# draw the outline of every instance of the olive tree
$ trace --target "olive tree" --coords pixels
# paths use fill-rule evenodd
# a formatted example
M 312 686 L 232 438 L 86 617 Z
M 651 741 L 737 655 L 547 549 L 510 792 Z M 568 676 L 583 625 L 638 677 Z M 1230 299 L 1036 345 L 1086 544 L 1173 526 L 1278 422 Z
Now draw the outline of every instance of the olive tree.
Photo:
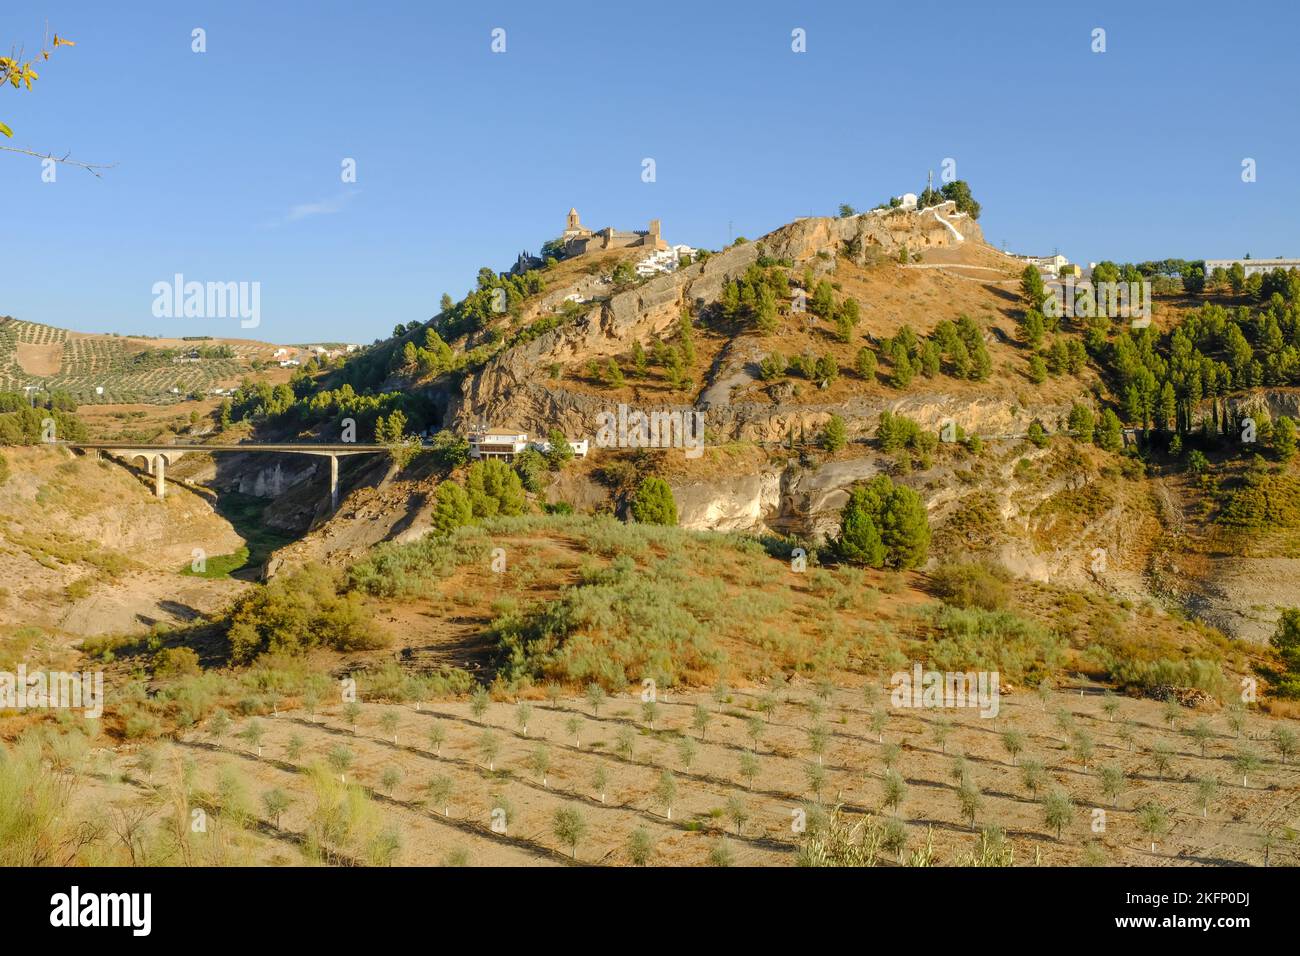
M 538 745 L 530 755 L 528 759 L 528 765 L 533 772 L 541 781 L 544 788 L 548 787 L 548 774 L 551 764 L 550 751 L 544 746 Z
M 1150 840 L 1151 852 L 1155 854 L 1157 839 L 1170 828 L 1170 814 L 1167 808 L 1154 802 L 1148 802 L 1138 809 L 1137 822 L 1140 831 Z
M 380 722 L 381 728 L 386 736 L 390 736 L 395 744 L 397 743 L 397 738 L 399 723 L 399 716 L 396 710 L 389 709 L 383 712 L 380 718 Z
M 818 764 L 822 764 L 829 737 L 829 730 L 824 724 L 817 724 L 808 730 L 809 749 L 817 758 Z
M 438 721 L 434 721 L 427 730 L 427 738 L 431 748 L 435 751 L 435 755 L 440 757 L 442 747 L 446 739 L 446 730 L 443 724 Z
M 693 711 L 692 720 L 693 727 L 698 733 L 702 742 L 708 727 L 714 716 L 703 705 L 696 705 Z
M 606 696 L 604 690 L 598 683 L 593 682 L 588 684 L 585 693 L 586 700 L 591 708 L 594 717 L 598 717 L 600 708 L 603 704 Z
M 606 793 L 609 781 L 609 777 L 607 769 L 602 765 L 598 764 L 594 769 L 592 773 L 592 786 L 595 792 L 599 793 L 599 799 L 603 805 L 606 801 Z
M 749 818 L 749 812 L 743 800 L 737 795 L 732 794 L 727 800 L 725 812 L 735 827 L 735 832 L 739 836 L 745 823 Z
M 957 792 L 960 814 L 970 828 L 974 830 L 975 820 L 983 805 L 982 795 L 978 786 L 968 779 L 962 781 Z
M 340 782 L 346 783 L 345 775 L 346 771 L 351 765 L 354 759 L 352 752 L 345 747 L 340 745 L 331 748 L 327 755 L 327 760 L 332 769 L 339 774 Z
M 515 721 L 520 730 L 522 736 L 528 737 L 528 728 L 532 713 L 532 706 L 526 701 L 519 701 L 516 706 L 515 711 Z
M 454 783 L 451 777 L 444 775 L 436 775 L 429 779 L 426 789 L 432 805 L 442 807 L 444 817 L 449 817 L 450 802 L 454 792 Z
M 1017 766 L 1018 755 L 1024 750 L 1026 738 L 1023 732 L 1013 727 L 1003 732 L 1001 736 L 1002 745 L 1011 759 L 1013 766 Z
M 1232 759 L 1234 767 L 1242 776 L 1242 788 L 1248 788 L 1248 775 L 1260 767 L 1261 763 L 1259 755 L 1254 751 L 1245 747 L 1240 747 Z
M 693 738 L 683 735 L 677 741 L 677 747 L 678 755 L 684 771 L 688 773 L 698 753 L 697 745 Z
M 630 862 L 635 866 L 644 866 L 648 865 L 653 855 L 653 843 L 649 832 L 643 827 L 637 827 L 628 836 L 627 851 Z
M 672 806 L 676 799 L 677 793 L 676 779 L 670 771 L 664 769 L 661 773 L 655 788 L 655 795 L 657 802 L 666 808 L 665 818 L 672 820 Z
M 1111 764 L 1100 768 L 1099 774 L 1101 782 L 1101 788 L 1103 793 L 1112 800 L 1112 808 L 1117 807 L 1118 799 L 1123 792 L 1127 785 L 1127 777 L 1123 769 L 1119 765 Z
M 576 861 L 576 850 L 577 846 L 585 836 L 587 831 L 587 822 L 579 810 L 571 807 L 561 807 L 556 810 L 552 822 L 552 829 L 557 839 L 563 844 L 568 845 L 571 849 L 572 856 Z
M 754 783 L 760 772 L 760 765 L 757 756 L 751 752 L 741 753 L 738 762 L 738 772 L 745 781 L 748 789 L 752 790 Z
M 901 775 L 892 769 L 888 769 L 882 777 L 882 806 L 896 813 L 906 794 L 906 785 Z
M 470 705 L 470 710 L 472 715 L 476 721 L 481 721 L 485 714 L 490 704 L 490 695 L 485 688 L 479 687 L 471 694 Z
M 1044 783 L 1044 767 L 1041 761 L 1031 758 L 1023 761 L 1020 766 L 1023 783 L 1026 789 L 1031 795 L 1036 796 L 1042 788 Z
M 361 711 L 360 705 L 354 701 L 347 703 L 343 709 L 343 715 L 350 728 L 355 735 L 356 727 Z
M 390 797 L 401 780 L 401 773 L 394 767 L 389 766 L 382 772 L 380 781 L 381 789 Z
M 1290 729 L 1284 726 L 1278 726 L 1275 730 L 1273 737 L 1274 745 L 1283 764 L 1287 764 L 1296 751 L 1297 747 L 1297 738 L 1295 733 Z
M 250 747 L 255 750 L 257 756 L 260 758 L 262 754 L 262 748 L 261 744 L 264 737 L 265 732 L 264 728 L 258 720 L 254 718 L 248 724 L 245 729 L 241 732 L 240 737 L 248 743 Z
M 1197 743 L 1202 758 L 1206 758 L 1206 750 L 1208 743 L 1215 735 L 1213 730 L 1203 717 L 1184 732 Z
M 281 815 L 288 809 L 292 802 L 290 797 L 282 790 L 276 788 L 262 793 L 262 801 L 267 814 L 271 817 L 274 827 L 278 829 Z
M 1073 800 L 1065 790 L 1056 789 L 1045 796 L 1042 805 L 1044 823 L 1056 831 L 1056 837 L 1059 843 L 1064 828 L 1072 821 L 1075 810 Z
M 500 751 L 500 742 L 496 735 L 490 730 L 484 730 L 479 736 L 477 744 L 480 755 L 490 771 L 494 770 L 495 760 Z
M 1199 778 L 1196 784 L 1196 803 L 1202 810 L 1203 819 L 1208 816 L 1208 809 L 1218 792 L 1219 784 L 1217 780 L 1212 778 Z

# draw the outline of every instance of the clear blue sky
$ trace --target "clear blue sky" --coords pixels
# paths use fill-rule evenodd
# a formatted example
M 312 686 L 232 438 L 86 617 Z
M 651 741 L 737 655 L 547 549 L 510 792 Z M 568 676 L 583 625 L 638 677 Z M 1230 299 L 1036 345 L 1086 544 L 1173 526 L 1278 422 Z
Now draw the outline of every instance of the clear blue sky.
M 38 46 L 44 23 L 78 42 L 43 65 L 34 93 L 0 90 L 0 118 L 16 131 L 10 144 L 119 164 L 101 179 L 61 166 L 56 184 L 41 183 L 39 161 L 0 153 L 0 313 L 86 331 L 240 335 L 237 321 L 152 318 L 150 286 L 181 271 L 188 279 L 262 283 L 262 325 L 253 335 L 270 341 L 373 340 L 401 322 L 432 316 L 441 292 L 463 295 L 480 265 L 502 269 L 558 232 L 571 205 L 591 227 L 640 228 L 657 215 L 669 240 L 717 248 L 734 235 L 756 236 L 802 214 L 832 214 L 842 200 L 863 207 L 923 185 L 926 172 L 951 156 L 985 208 L 981 223 L 990 242 L 1030 253 L 1060 251 L 1075 260 L 1300 254 L 1295 3 L 909 3 L 341 2 L 9 2 L 0 11 L 0 45 Z M 339 180 L 344 157 L 357 160 L 358 183 Z M 506 29 L 507 53 L 490 52 L 492 28 Z M 194 27 L 207 29 L 207 53 L 190 52 Z M 1258 161 L 1258 182 L 1240 181 L 1244 157 Z M 1107 52 L 1090 52 L 1092 28 L 1106 29 Z M 807 53 L 790 52 L 795 27 L 807 30 Z M 645 156 L 657 162 L 657 183 L 640 181 Z

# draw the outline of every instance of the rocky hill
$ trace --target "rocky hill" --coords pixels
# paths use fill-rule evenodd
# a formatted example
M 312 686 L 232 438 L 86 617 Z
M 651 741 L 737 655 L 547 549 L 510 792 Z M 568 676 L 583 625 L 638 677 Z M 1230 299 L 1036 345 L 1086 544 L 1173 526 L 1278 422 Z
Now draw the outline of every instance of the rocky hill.
M 695 462 L 678 451 L 639 452 L 605 447 L 553 477 L 541 498 L 584 510 L 622 512 L 630 469 L 662 474 L 674 489 L 682 525 L 695 529 L 779 534 L 814 540 L 834 535 L 850 487 L 877 473 L 893 474 L 923 494 L 935 532 L 934 560 L 964 554 L 987 554 L 1025 578 L 1110 593 L 1118 598 L 1207 615 L 1228 633 L 1262 642 L 1283 606 L 1300 604 L 1300 579 L 1287 552 L 1203 554 L 1217 530 L 1196 484 L 1064 439 L 1028 442 L 1031 425 L 1062 434 L 1075 404 L 1102 412 L 1108 392 L 1093 363 L 1082 361 L 1036 382 L 1029 373 L 1018 323 L 1023 311 L 1019 286 L 1023 264 L 985 243 L 977 223 L 947 204 L 923 210 L 883 209 L 846 217 L 801 219 L 662 275 L 619 284 L 609 276 L 636 252 L 564 261 L 543 270 L 544 288 L 472 331 L 450 329 L 439 319 L 387 344 L 392 371 L 381 387 L 425 395 L 439 408 L 435 426 L 461 433 L 480 421 L 542 436 L 557 428 L 571 438 L 594 438 L 601 414 L 622 405 L 647 412 L 690 411 L 703 414 L 707 451 Z M 360 553 L 381 539 L 415 537 L 429 529 L 437 474 L 419 478 L 390 472 L 379 488 L 358 487 L 355 506 L 289 551 L 301 558 Z M 964 318 L 988 360 L 982 374 L 953 371 L 946 353 L 937 367 L 900 387 L 885 357 L 896 337 L 913 332 L 923 338 Z M 791 292 L 768 329 L 726 311 L 727 289 L 767 271 L 785 274 Z M 429 328 L 444 330 L 456 354 L 481 356 L 457 374 L 415 374 L 395 357 L 406 342 L 422 342 Z M 910 451 L 881 450 L 877 432 L 882 412 L 903 416 L 932 436 L 946 429 L 969 440 Z M 794 304 L 801 291 L 810 300 L 824 280 L 840 306 L 853 299 L 857 319 L 845 335 L 832 317 Z M 1243 392 L 1231 398 L 1234 408 L 1268 407 L 1276 418 L 1298 402 L 1294 389 Z M 790 362 L 825 357 L 838 375 L 764 375 L 774 355 Z M 843 421 L 848 445 L 829 454 L 816 445 L 832 415 Z M 1156 327 L 1168 326 L 1196 304 L 1172 299 L 1156 303 Z M 1266 569 L 1267 589 L 1219 586 Z M 865 345 L 881 359 L 867 372 L 854 365 Z M 675 372 L 664 348 L 688 352 Z

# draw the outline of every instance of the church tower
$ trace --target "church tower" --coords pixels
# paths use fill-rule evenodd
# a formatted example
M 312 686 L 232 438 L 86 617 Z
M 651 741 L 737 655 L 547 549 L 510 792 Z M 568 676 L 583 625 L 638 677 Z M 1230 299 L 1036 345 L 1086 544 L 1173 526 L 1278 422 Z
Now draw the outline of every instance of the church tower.
M 581 224 L 579 215 L 576 208 L 571 208 L 566 218 L 566 228 L 564 234 L 564 238 L 571 238 L 584 236 L 591 234 Z

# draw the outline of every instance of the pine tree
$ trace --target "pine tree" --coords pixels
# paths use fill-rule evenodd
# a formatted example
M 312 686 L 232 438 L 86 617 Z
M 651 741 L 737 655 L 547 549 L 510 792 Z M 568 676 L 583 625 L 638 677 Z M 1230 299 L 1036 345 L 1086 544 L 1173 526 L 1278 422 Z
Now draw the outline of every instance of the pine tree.
M 1122 426 L 1114 411 L 1109 408 L 1103 411 L 1100 424 L 1096 432 L 1096 444 L 1107 451 L 1116 452 L 1122 449 L 1123 445 Z
M 1036 266 L 1027 265 L 1021 275 L 1021 296 L 1025 303 L 1027 309 L 1041 311 L 1043 304 L 1046 300 L 1047 294 L 1041 275 Z
M 446 481 L 439 485 L 435 494 L 435 506 L 432 517 L 433 526 L 441 534 L 447 534 L 456 528 L 470 524 L 473 519 L 473 511 L 469 496 L 460 485 L 452 481 Z
M 885 549 L 865 496 L 855 489 L 841 513 L 841 533 L 838 543 L 839 552 L 846 558 L 873 567 L 882 567 L 885 559 Z
M 855 361 L 855 368 L 857 372 L 864 380 L 871 382 L 875 380 L 877 364 L 875 352 L 868 346 L 864 345 L 858 350 Z
M 631 502 L 631 515 L 637 523 L 676 526 L 678 519 L 677 510 L 671 487 L 662 479 L 651 476 L 642 481 Z
M 832 415 L 823 430 L 820 442 L 827 452 L 834 453 L 844 448 L 847 443 L 846 429 L 844 421 L 839 415 Z

